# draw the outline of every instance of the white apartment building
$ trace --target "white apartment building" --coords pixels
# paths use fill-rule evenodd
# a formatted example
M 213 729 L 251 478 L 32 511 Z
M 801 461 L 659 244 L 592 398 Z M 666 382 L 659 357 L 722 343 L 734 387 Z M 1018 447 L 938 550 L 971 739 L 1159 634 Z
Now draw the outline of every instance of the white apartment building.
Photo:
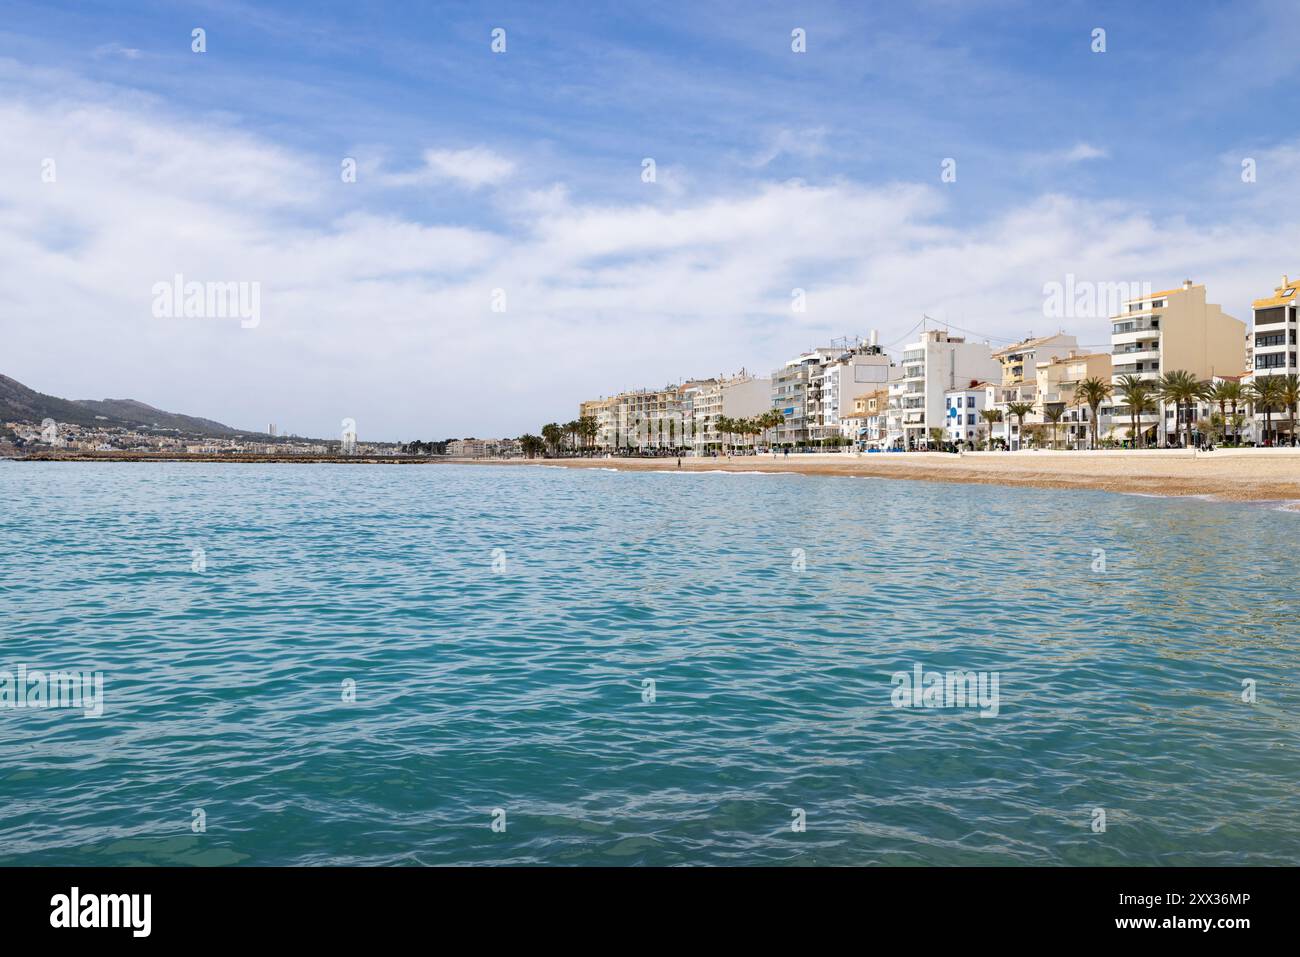
M 1125 302 L 1120 313 L 1111 317 L 1112 375 L 1114 384 L 1127 374 L 1156 383 L 1164 373 L 1182 370 L 1205 382 L 1217 376 L 1238 376 L 1245 363 L 1246 324 L 1225 313 L 1220 305 L 1207 302 L 1205 286 L 1187 280 L 1178 288 L 1161 291 Z M 1139 417 L 1139 428 L 1164 446 L 1176 439 L 1181 423 L 1173 407 L 1157 401 L 1158 412 Z M 1113 427 L 1129 422 L 1128 411 L 1114 398 L 1109 407 Z M 1203 409 L 1191 410 L 1196 418 L 1206 413 Z
M 925 448 L 929 443 L 928 428 L 945 428 L 945 395 L 948 390 L 973 381 L 999 382 L 1003 371 L 987 343 L 968 343 L 964 338 L 952 336 L 945 330 L 924 330 L 919 340 L 905 346 L 901 364 L 901 377 L 889 384 L 890 400 L 888 441 L 891 448 L 912 449 Z
M 687 426 L 689 443 L 697 455 L 722 443 L 723 439 L 715 427 L 719 417 L 734 419 L 756 418 L 771 409 L 772 379 L 753 376 L 742 370 L 739 374 L 691 384 L 689 403 L 683 402 L 682 411 Z
M 770 405 L 785 414 L 785 422 L 777 429 L 777 444 L 807 445 L 841 437 L 843 417 L 853 412 L 855 400 L 861 395 L 887 386 L 899 373 L 889 356 L 876 344 L 876 335 L 873 331 L 869 341 L 851 340 L 812 350 L 790 360 L 772 375 Z
M 1284 274 L 1282 284 L 1276 288 L 1272 296 L 1255 300 L 1252 304 L 1252 333 L 1248 345 L 1248 355 L 1250 359 L 1248 384 L 1252 384 L 1266 377 L 1300 374 L 1300 367 L 1297 363 L 1297 341 L 1298 321 L 1296 300 L 1300 298 L 1300 280 L 1292 281 Z M 1253 435 L 1276 444 L 1283 440 L 1285 414 L 1275 410 L 1271 416 L 1273 435 L 1265 435 L 1266 415 L 1256 408 Z
M 998 388 L 994 382 L 973 382 L 966 386 L 945 390 L 944 399 L 945 406 L 944 426 L 947 442 L 977 449 L 984 448 L 988 437 L 989 427 L 981 415 L 985 409 L 992 408 Z

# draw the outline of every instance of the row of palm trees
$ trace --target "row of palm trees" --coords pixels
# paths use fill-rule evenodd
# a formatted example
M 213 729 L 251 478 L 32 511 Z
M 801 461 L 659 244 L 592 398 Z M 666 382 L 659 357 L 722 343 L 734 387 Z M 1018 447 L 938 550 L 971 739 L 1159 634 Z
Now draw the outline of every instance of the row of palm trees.
M 548 454 L 559 457 L 566 447 L 575 451 L 591 448 L 599 431 L 597 420 L 593 417 L 586 416 L 565 424 L 549 423 L 542 427 L 541 435 L 525 434 L 519 438 L 524 455 L 528 457 Z M 777 428 L 785 421 L 784 413 L 773 408 L 757 416 L 745 418 L 734 418 L 720 415 L 713 418 L 711 426 L 720 438 L 719 444 L 725 448 L 748 442 L 752 447 L 754 438 Z M 633 435 L 637 435 L 637 448 L 643 448 L 646 438 L 654 442 L 656 428 L 658 435 L 658 448 L 677 449 L 677 421 L 670 417 L 662 417 L 651 421 L 634 419 L 626 436 L 627 448 L 631 448 Z M 683 428 L 682 441 L 688 439 Z M 644 423 L 646 427 L 644 435 L 641 428 Z
M 734 418 L 722 415 L 716 416 L 712 423 L 713 429 L 722 439 L 731 439 L 731 442 L 720 442 L 723 448 L 737 444 L 734 439 L 748 440 L 748 444 L 753 447 L 755 438 L 779 427 L 786 420 L 781 410 L 771 409 L 757 416 L 745 418 Z
M 1160 402 L 1174 407 L 1176 429 L 1181 424 L 1187 448 L 1191 446 L 1196 405 L 1202 401 L 1218 406 L 1226 437 L 1228 424 L 1232 423 L 1232 443 L 1239 444 L 1244 417 L 1238 409 L 1257 410 L 1265 415 L 1265 438 L 1272 438 L 1272 414 L 1286 412 L 1289 431 L 1289 445 L 1295 442 L 1296 409 L 1300 402 L 1300 379 L 1295 375 L 1258 377 L 1252 386 L 1233 380 L 1206 382 L 1183 370 L 1174 370 L 1154 380 L 1144 380 L 1132 375 L 1122 376 L 1113 384 L 1095 377 L 1084 380 L 1075 390 L 1075 405 L 1085 405 L 1091 410 L 1090 427 L 1093 448 L 1097 446 L 1098 411 L 1101 404 L 1112 397 L 1128 410 L 1131 437 L 1138 448 L 1145 444 L 1145 431 L 1138 425 L 1142 414 L 1158 412 Z

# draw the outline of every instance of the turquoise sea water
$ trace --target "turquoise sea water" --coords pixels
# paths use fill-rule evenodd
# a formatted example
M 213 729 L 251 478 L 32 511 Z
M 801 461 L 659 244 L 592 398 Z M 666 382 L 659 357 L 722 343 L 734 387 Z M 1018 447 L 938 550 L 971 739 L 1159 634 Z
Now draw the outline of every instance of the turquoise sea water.
M 1076 492 L 789 475 L 637 474 L 530 467 L 0 463 L 0 668 L 103 671 L 103 716 L 61 709 L 0 709 L 0 864 L 1291 864 L 1300 863 L 1297 516 L 1259 506 Z M 892 674 L 915 667 L 997 672 L 1000 712 L 894 707 Z M 1242 680 L 1255 681 L 1256 703 L 1242 702 Z M 505 811 L 505 832 L 493 831 L 494 808 Z

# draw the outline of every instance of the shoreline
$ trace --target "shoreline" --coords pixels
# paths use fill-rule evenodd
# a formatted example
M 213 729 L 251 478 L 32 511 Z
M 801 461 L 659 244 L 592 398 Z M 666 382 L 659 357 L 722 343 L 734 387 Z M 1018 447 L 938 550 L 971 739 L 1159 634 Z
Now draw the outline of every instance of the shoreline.
M 807 454 L 776 458 L 766 455 L 711 459 L 682 458 L 681 472 L 788 473 L 807 475 L 879 478 L 1056 489 L 1072 488 L 1163 497 L 1205 497 L 1221 501 L 1278 503 L 1294 510 L 1300 505 L 1300 453 L 1300 449 L 1226 450 L 1196 454 L 1190 450 L 1125 450 L 1119 451 L 946 453 Z M 604 458 L 522 460 L 461 460 L 466 464 L 525 465 L 629 471 L 678 471 L 675 457 L 638 459 Z
M 806 453 L 774 458 L 767 454 L 721 458 L 683 458 L 680 471 L 700 473 L 769 473 L 876 478 L 1055 489 L 1072 488 L 1161 497 L 1197 497 L 1236 502 L 1275 502 L 1291 510 L 1300 509 L 1300 448 L 1274 449 L 1221 449 L 1206 454 L 1188 450 L 1129 450 L 944 453 Z M 297 456 L 50 452 L 43 452 L 2 460 L 18 462 L 135 462 L 273 464 L 417 465 L 447 464 L 549 467 L 625 471 L 678 471 L 676 457 L 636 458 L 471 459 L 418 456 Z

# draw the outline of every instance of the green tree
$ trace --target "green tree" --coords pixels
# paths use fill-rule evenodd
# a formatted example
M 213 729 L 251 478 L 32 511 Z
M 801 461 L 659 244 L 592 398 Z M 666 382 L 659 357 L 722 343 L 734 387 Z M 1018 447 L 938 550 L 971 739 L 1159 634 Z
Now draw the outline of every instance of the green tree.
M 583 416 L 578 420 L 579 426 L 579 433 L 583 440 L 584 448 L 589 448 L 594 445 L 595 439 L 599 433 L 599 427 L 597 419 L 593 416 Z
M 560 443 L 563 441 L 564 431 L 562 427 L 556 423 L 547 423 L 541 430 L 542 437 L 550 447 L 553 455 L 558 455 Z
M 1278 389 L 1278 397 L 1281 408 L 1286 412 L 1289 435 L 1289 444 L 1295 446 L 1296 407 L 1300 402 L 1300 378 L 1295 374 L 1289 374 L 1281 378 L 1281 383 Z
M 1074 400 L 1076 405 L 1086 405 L 1090 411 L 1090 420 L 1091 448 L 1097 448 L 1098 438 L 1099 407 L 1113 392 L 1111 384 L 1097 377 L 1091 377 L 1080 382 L 1075 391 Z
M 979 412 L 980 418 L 984 420 L 988 427 L 987 442 L 987 450 L 991 452 L 993 441 L 993 425 L 1002 420 L 1002 414 L 1001 410 L 995 409 L 984 409 Z
M 1140 447 L 1144 444 L 1143 435 L 1139 422 L 1141 415 L 1154 409 L 1154 400 L 1151 382 L 1130 374 L 1122 376 L 1118 381 L 1115 396 L 1128 408 L 1130 420 L 1130 432 L 1135 447 Z
M 1052 448 L 1055 449 L 1057 445 L 1057 432 L 1059 424 L 1063 417 L 1065 411 L 1063 406 L 1055 405 L 1047 405 L 1044 409 L 1044 417 L 1051 426 Z
M 1022 402 L 1009 402 L 1006 407 L 1008 414 L 1015 416 L 1017 420 L 1018 432 L 1020 436 L 1020 447 L 1024 448 L 1025 444 L 1024 437 L 1024 417 L 1033 411 L 1033 404 Z
M 1159 395 L 1163 401 L 1174 406 L 1175 412 L 1175 429 L 1178 430 L 1180 417 L 1185 427 L 1185 446 L 1190 448 L 1192 444 L 1192 428 L 1196 402 L 1205 395 L 1206 390 L 1205 385 L 1189 372 L 1182 370 L 1174 370 L 1163 375 L 1159 381 Z

